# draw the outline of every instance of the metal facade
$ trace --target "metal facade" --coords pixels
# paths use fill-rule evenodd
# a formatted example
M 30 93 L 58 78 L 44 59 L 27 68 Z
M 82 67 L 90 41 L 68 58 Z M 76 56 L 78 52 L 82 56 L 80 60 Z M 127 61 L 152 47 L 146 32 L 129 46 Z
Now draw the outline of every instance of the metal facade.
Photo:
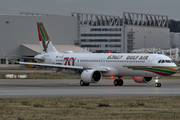
M 160 27 L 164 27 L 168 28 L 168 16 L 162 15 L 146 14 L 141 13 L 137 13 L 123 12 L 123 14 L 124 22 L 122 22 L 126 25 L 142 26 Z
M 79 13 L 73 12 L 70 14 L 74 17 L 79 17 L 79 21 L 81 26 L 88 26 L 86 25 L 91 26 L 120 26 L 122 22 L 120 18 L 120 16 L 103 15 L 97 14 L 81 13 Z
M 76 43 L 78 45 L 82 47 L 83 47 L 87 46 L 90 51 L 95 52 L 104 52 L 108 51 L 119 52 L 130 52 L 134 49 L 138 49 L 144 47 L 157 47 L 168 48 L 169 46 L 169 37 L 168 20 L 168 16 L 162 15 L 147 14 L 139 13 L 123 12 L 123 17 L 118 16 L 104 15 L 97 14 L 81 13 L 73 12 L 70 14 L 74 17 L 77 17 L 78 21 L 77 25 L 78 27 L 78 37 Z M 121 34 L 121 36 L 109 36 L 109 34 L 113 34 L 113 32 L 108 31 L 100 31 L 104 29 L 102 28 L 110 29 L 114 27 L 116 27 L 121 29 L 121 31 L 117 32 L 117 34 Z M 111 42 L 107 43 L 106 40 L 112 41 L 116 39 L 118 39 L 121 41 L 112 43 Z M 111 44 L 117 44 L 117 47 L 108 48 L 105 46 L 114 46 Z M 92 31 L 92 29 L 97 29 L 97 31 Z M 103 38 L 104 42 L 99 42 L 100 39 L 102 41 Z
M 102 15 L 96 14 L 82 13 L 78 13 L 72 12 L 71 15 L 78 18 L 78 24 L 77 22 L 78 30 L 78 42 L 77 40 L 76 44 L 92 52 L 98 53 L 113 52 L 123 52 L 121 51 L 122 35 L 122 19 L 120 19 L 120 16 Z

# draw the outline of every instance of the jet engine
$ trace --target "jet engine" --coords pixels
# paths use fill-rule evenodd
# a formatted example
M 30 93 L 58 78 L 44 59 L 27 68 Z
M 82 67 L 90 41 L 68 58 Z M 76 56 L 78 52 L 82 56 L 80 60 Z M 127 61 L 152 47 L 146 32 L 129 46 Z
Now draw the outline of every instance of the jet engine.
M 152 79 L 152 77 L 139 77 L 135 76 L 134 78 L 133 76 L 133 80 L 137 83 L 147 83 L 151 81 Z
M 102 76 L 101 72 L 96 70 L 84 70 L 81 75 L 81 80 L 85 83 L 95 83 L 101 80 Z

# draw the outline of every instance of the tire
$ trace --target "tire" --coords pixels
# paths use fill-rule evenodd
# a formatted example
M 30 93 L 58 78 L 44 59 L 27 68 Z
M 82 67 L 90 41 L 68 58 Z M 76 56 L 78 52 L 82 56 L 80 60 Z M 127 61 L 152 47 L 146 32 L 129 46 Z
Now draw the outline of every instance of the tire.
M 161 83 L 160 82 L 158 87 L 161 87 Z
M 118 86 L 119 84 L 119 82 L 116 78 L 114 81 L 114 86 Z
M 155 83 L 155 87 L 159 87 L 159 83 Z
M 81 79 L 80 82 L 80 86 L 84 86 L 85 84 Z
M 123 80 L 121 78 L 119 81 L 119 86 L 123 86 Z

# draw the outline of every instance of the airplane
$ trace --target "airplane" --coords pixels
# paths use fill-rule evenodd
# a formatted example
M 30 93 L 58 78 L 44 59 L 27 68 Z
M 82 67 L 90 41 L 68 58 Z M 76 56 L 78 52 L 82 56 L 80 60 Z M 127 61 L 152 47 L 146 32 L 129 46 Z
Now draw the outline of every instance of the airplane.
M 56 68 L 56 72 L 68 73 L 79 74 L 81 77 L 80 86 L 88 86 L 93 83 L 97 83 L 101 81 L 102 77 L 112 77 L 110 78 L 118 77 L 114 81 L 114 86 L 123 86 L 123 81 L 121 78 L 124 76 L 131 76 L 135 82 L 140 83 L 147 83 L 153 80 L 155 76 L 155 87 L 161 87 L 159 80 L 161 76 L 170 76 L 176 73 L 178 69 L 176 65 L 170 57 L 160 54 L 126 53 L 74 53 L 71 51 L 67 51 L 64 53 L 59 53 L 55 48 L 52 43 L 42 22 L 37 22 L 37 26 L 40 46 L 41 50 L 41 54 L 35 56 L 34 59 L 39 63 L 21 62 L 17 62 L 20 64 L 43 66 L 49 67 Z

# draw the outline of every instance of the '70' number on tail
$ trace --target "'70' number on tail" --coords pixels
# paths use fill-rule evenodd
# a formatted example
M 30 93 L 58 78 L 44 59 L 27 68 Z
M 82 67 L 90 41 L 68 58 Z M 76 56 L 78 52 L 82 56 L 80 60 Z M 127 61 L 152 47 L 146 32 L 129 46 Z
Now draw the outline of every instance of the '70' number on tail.
M 67 65 L 72 66 L 70 65 L 74 66 L 75 58 L 71 57 L 72 58 L 66 57 L 63 59 L 65 60 L 65 64 L 63 65 Z

